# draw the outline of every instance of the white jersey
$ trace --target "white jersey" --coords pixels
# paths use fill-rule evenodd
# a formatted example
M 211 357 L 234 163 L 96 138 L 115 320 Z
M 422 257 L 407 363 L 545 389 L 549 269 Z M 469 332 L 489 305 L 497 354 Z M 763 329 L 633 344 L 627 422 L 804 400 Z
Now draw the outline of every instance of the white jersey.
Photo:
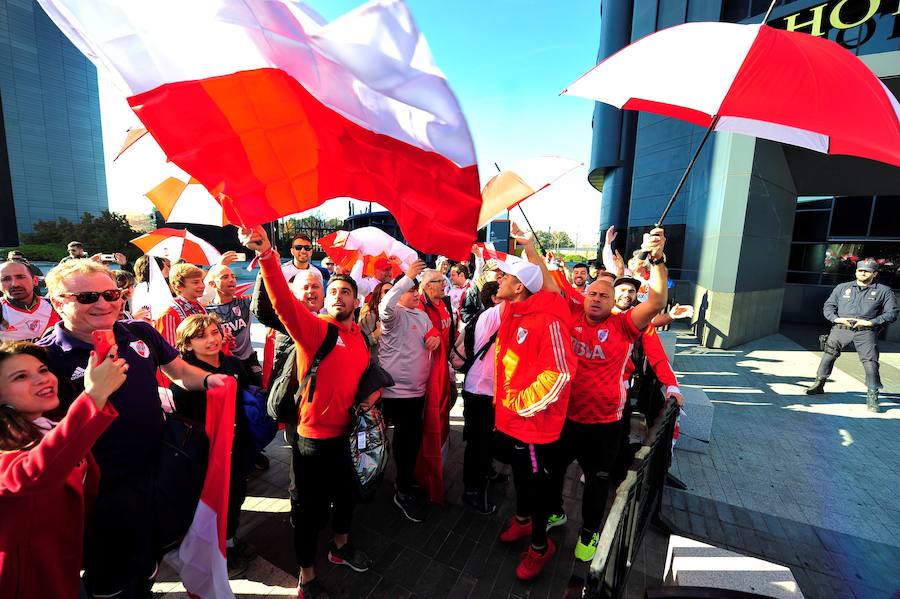
M 0 298 L 0 311 L 2 311 L 2 321 L 0 321 L 0 341 L 36 341 L 41 338 L 46 330 L 60 320 L 49 301 L 41 297 L 31 310 L 17 308 L 10 304 L 6 298 Z

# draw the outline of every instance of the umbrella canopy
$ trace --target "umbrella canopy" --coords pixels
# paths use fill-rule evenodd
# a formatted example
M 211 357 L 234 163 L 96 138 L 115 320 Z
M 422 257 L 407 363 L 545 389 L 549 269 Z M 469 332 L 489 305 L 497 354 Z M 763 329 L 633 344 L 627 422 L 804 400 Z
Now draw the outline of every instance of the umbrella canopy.
M 582 164 L 571 159 L 554 156 L 542 156 L 521 161 L 508 170 L 503 170 L 486 184 L 482 192 L 482 204 L 477 228 L 481 228 L 502 212 L 508 210 L 553 184 L 556 181 Z
M 624 109 L 641 110 L 678 118 L 719 131 L 731 131 L 807 148 L 824 153 L 857 156 L 900 166 L 900 103 L 860 59 L 834 42 L 807 34 L 780 30 L 763 25 L 700 22 L 682 24 L 644 37 L 601 62 L 561 93 L 600 101 Z
M 372 227 L 364 227 L 351 231 L 337 231 L 318 240 L 322 248 L 335 263 L 348 273 L 359 259 L 364 260 L 363 271 L 364 276 L 373 276 L 376 264 L 380 261 L 390 262 L 395 277 L 406 270 L 418 257 L 416 252 L 378 228 Z
M 221 227 L 228 223 L 221 205 L 196 179 L 191 178 L 186 182 L 175 177 L 169 177 L 144 195 L 158 208 L 165 220 L 174 222 L 212 225 Z
M 185 223 L 223 226 L 229 222 L 225 217 L 222 206 L 204 186 L 169 160 L 151 134 L 144 128 L 130 128 L 122 147 L 114 159 L 117 164 L 113 168 L 120 166 L 141 179 L 133 182 L 139 188 L 149 189 L 144 195 L 153 203 L 167 221 Z
M 148 255 L 167 258 L 173 261 L 181 259 L 196 265 L 209 265 L 217 263 L 221 257 L 221 253 L 209 243 L 184 229 L 160 228 L 130 241 Z

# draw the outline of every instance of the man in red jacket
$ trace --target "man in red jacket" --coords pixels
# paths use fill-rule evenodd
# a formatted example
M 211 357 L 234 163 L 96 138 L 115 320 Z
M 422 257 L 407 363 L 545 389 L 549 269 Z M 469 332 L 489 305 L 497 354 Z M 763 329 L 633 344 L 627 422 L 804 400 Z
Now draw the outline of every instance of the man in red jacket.
M 555 552 L 555 545 L 547 536 L 547 517 L 552 508 L 551 445 L 559 439 L 567 408 L 570 384 L 576 363 L 568 338 L 566 301 L 558 294 L 542 290 L 545 278 L 540 267 L 525 261 L 499 263 L 501 273 L 497 298 L 509 302 L 500 323 L 495 358 L 495 399 L 497 438 L 496 453 L 512 466 L 517 505 L 515 514 L 500 535 L 500 541 L 510 542 L 529 536 L 532 542 L 515 571 L 517 576 L 524 581 L 536 577 Z M 530 233 L 517 239 L 521 242 L 534 244 Z
M 349 537 L 355 498 L 347 437 L 352 426 L 351 410 L 354 406 L 359 382 L 369 362 L 368 346 L 353 318 L 358 303 L 356 282 L 347 275 L 335 275 L 329 279 L 325 301 L 326 315 L 313 315 L 306 304 L 294 298 L 280 269 L 279 261 L 262 227 L 240 230 L 240 241 L 249 249 L 257 251 L 265 287 L 275 311 L 297 346 L 297 374 L 302 378 L 309 370 L 332 325 L 338 328 L 335 347 L 320 361 L 314 387 L 311 381 L 304 391 L 298 411 L 297 439 L 292 448 L 292 460 L 297 496 L 293 511 L 295 549 L 300 570 L 298 598 L 314 599 L 328 596 L 316 576 L 315 557 L 319 529 L 326 524 L 330 513 L 334 538 L 329 547 L 328 558 L 332 563 L 345 565 L 358 572 L 367 571 L 371 565 L 370 557 L 350 544 Z M 367 404 L 376 398 L 370 396 Z

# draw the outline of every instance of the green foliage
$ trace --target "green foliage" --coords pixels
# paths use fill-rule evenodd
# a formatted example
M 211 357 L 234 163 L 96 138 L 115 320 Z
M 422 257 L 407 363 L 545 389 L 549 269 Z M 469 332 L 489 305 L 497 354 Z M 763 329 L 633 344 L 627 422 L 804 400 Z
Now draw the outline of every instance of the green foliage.
M 584 263 L 589 265 L 591 261 L 596 258 L 588 256 L 576 254 L 567 254 L 557 257 L 563 260 L 569 265 L 573 265 L 577 263 Z
M 66 244 L 62 243 L 48 244 L 23 244 L 18 246 L 0 249 L 0 261 L 5 260 L 10 250 L 20 250 L 29 261 L 47 261 L 56 262 L 67 255 Z
M 570 248 L 575 244 L 567 232 L 563 231 L 536 231 L 535 234 L 537 238 L 546 250 L 554 250 L 558 248 Z
M 79 223 L 72 222 L 65 218 L 60 218 L 56 221 L 39 221 L 35 223 L 33 233 L 23 235 L 24 240 L 29 244 L 48 244 L 62 246 L 62 252 L 51 259 L 59 260 L 66 255 L 66 245 L 73 240 L 80 241 L 88 254 L 122 252 L 131 262 L 143 253 L 129 241 L 142 234 L 130 227 L 127 218 L 123 215 L 105 211 L 97 217 L 85 211 Z M 28 259 L 38 259 L 27 252 Z

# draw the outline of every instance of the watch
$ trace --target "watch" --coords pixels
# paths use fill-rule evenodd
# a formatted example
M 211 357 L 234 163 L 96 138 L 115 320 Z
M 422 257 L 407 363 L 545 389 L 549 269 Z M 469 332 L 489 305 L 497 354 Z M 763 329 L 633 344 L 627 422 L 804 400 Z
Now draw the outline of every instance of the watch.
M 665 264 L 666 262 L 666 257 L 664 253 L 663 256 L 659 259 L 655 259 L 651 257 L 648 260 L 651 265 L 656 265 Z

